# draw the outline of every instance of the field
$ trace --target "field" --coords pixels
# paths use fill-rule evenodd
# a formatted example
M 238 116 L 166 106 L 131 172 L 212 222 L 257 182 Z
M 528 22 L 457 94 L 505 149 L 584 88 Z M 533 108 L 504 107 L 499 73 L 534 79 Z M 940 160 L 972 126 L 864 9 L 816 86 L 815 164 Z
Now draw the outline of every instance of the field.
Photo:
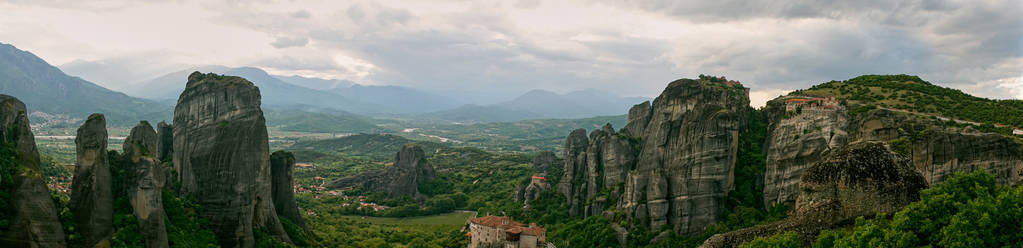
M 382 217 L 347 216 L 341 217 L 359 223 L 365 223 L 377 225 L 394 225 L 417 226 L 430 226 L 430 228 L 438 228 L 459 227 L 466 223 L 477 212 L 467 211 L 461 211 L 457 212 L 427 216 L 409 217 L 402 218 Z

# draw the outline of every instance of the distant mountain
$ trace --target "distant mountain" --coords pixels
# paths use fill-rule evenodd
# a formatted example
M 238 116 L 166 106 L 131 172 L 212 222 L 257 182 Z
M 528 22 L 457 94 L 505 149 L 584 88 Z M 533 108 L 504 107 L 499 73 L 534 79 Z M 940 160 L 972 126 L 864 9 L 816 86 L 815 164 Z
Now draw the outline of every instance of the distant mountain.
M 25 103 L 30 112 L 38 111 L 53 115 L 67 115 L 71 118 L 78 118 L 83 119 L 91 113 L 103 113 L 111 124 L 129 124 L 137 122 L 142 116 L 164 116 L 163 113 L 169 113 L 170 106 L 160 104 L 154 101 L 132 97 L 121 93 L 110 90 L 80 78 L 70 76 L 30 52 L 20 50 L 12 45 L 0 43 L 0 93 L 10 95 L 18 98 Z
M 377 109 L 367 109 L 360 112 L 373 113 L 403 114 L 418 113 L 423 113 L 454 108 L 462 105 L 462 103 L 439 95 L 407 87 L 390 85 L 384 86 L 361 85 L 348 80 L 314 78 L 298 76 L 275 76 L 278 78 L 289 83 L 313 89 L 332 92 L 354 100 L 372 104 L 381 107 Z
M 242 77 L 252 82 L 260 89 L 263 105 L 271 107 L 283 107 L 309 109 L 316 108 L 322 108 L 342 110 L 351 112 L 366 113 L 380 107 L 374 105 L 349 99 L 337 94 L 312 89 L 288 83 L 258 68 L 250 67 L 232 68 L 220 66 L 204 66 L 171 73 L 145 82 L 139 83 L 125 89 L 129 94 L 154 99 L 176 99 L 184 89 L 187 77 L 192 71 L 211 72 Z
M 184 89 L 188 75 L 195 71 L 217 73 L 221 74 L 232 69 L 228 67 L 212 65 L 210 66 L 201 66 L 173 72 L 142 82 L 136 82 L 121 89 L 121 91 L 133 96 L 162 101 L 170 100 L 171 105 L 175 104 L 176 100 Z
M 295 76 L 284 76 L 276 75 L 274 76 L 288 83 L 312 89 L 325 91 L 337 89 L 346 88 L 355 85 L 355 83 L 351 81 L 347 80 L 335 79 L 326 79 L 306 77 L 294 75 Z
M 462 122 L 504 122 L 534 119 L 567 119 L 626 114 L 631 106 L 650 99 L 642 97 L 623 97 L 607 92 L 590 89 L 561 94 L 542 90 L 533 90 L 526 93 L 509 101 L 486 106 L 472 105 L 465 105 L 454 109 L 429 113 L 422 116 L 428 118 Z
M 402 114 L 417 113 L 424 113 L 459 107 L 461 103 L 448 98 L 418 90 L 406 87 L 398 86 L 365 86 L 356 84 L 346 88 L 339 88 L 331 91 L 354 100 L 370 103 L 382 107 L 375 112 L 384 113 Z
M 77 60 L 56 66 L 68 75 L 75 76 L 115 91 L 119 91 L 123 92 L 123 89 L 130 87 L 135 83 L 151 79 L 170 71 L 178 70 L 184 68 L 185 66 L 174 64 L 166 64 L 164 56 L 153 55 L 151 56 L 139 56 L 117 57 L 98 60 Z

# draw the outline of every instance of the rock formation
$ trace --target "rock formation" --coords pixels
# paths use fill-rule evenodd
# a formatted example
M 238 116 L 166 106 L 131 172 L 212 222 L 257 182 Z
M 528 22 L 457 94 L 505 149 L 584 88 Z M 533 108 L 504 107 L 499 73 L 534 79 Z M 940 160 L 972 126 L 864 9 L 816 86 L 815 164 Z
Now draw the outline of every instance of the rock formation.
M 811 165 L 825 157 L 833 150 L 844 146 L 848 141 L 848 135 L 845 130 L 848 125 L 849 119 L 844 107 L 839 105 L 829 108 L 806 107 L 791 111 L 786 110 L 786 104 L 798 104 L 798 99 L 780 98 L 769 102 L 765 109 L 768 118 L 767 163 L 764 179 L 764 197 L 765 205 L 787 204 L 791 206 L 795 201 L 798 194 L 798 183 L 803 171 Z
M 731 188 L 738 143 L 739 131 L 744 129 L 748 110 L 748 90 L 740 85 L 703 80 L 680 79 L 671 83 L 652 103 L 641 103 L 630 110 L 629 122 L 623 130 L 616 132 L 608 125 L 586 137 L 585 130 L 575 130 L 568 137 L 565 148 L 565 173 L 557 188 L 568 199 L 570 215 L 597 215 L 612 207 L 622 212 L 630 224 L 635 218 L 654 231 L 664 225 L 670 225 L 675 233 L 688 234 L 700 232 L 718 220 L 723 207 L 725 195 Z M 613 201 L 614 206 L 604 206 Z
M 268 138 L 264 117 L 260 105 L 260 93 L 258 88 L 244 78 L 195 72 L 190 75 L 185 89 L 181 94 L 175 108 L 173 126 L 173 160 L 183 194 L 193 195 L 202 209 L 201 215 L 208 220 L 222 247 L 254 247 L 254 242 L 253 229 L 266 229 L 268 233 L 289 243 L 290 241 L 279 221 L 272 201 Z
M 134 214 L 139 224 L 140 232 L 145 239 L 146 247 L 151 248 L 165 247 L 169 246 L 164 220 L 166 216 L 163 208 L 162 191 L 166 179 L 162 165 L 156 157 L 159 139 L 157 134 L 147 121 L 142 121 L 132 129 L 129 135 L 124 141 L 122 149 L 127 160 L 131 163 L 127 180 L 126 192 Z
M 82 234 L 82 247 L 109 247 L 113 230 L 113 209 L 112 180 L 107 150 L 107 143 L 108 137 L 105 118 L 102 114 L 92 114 L 77 131 L 77 135 L 75 139 L 77 159 L 70 198 L 70 210 L 74 215 L 78 230 Z
M 516 201 L 520 201 L 524 203 L 525 208 L 529 208 L 529 202 L 539 198 L 543 192 L 550 190 L 551 186 L 548 181 L 548 175 L 553 166 L 558 162 L 555 154 L 549 151 L 545 151 L 540 153 L 534 158 L 533 165 L 536 172 L 531 177 L 529 183 L 524 186 L 520 186 L 516 191 L 515 197 Z
M 294 186 L 294 177 L 295 157 L 291 152 L 283 151 L 278 151 L 271 154 L 272 194 L 274 205 L 280 216 L 289 220 L 293 223 L 308 231 L 308 228 L 300 213 L 295 199 Z
M 156 131 L 158 139 L 155 153 L 156 157 L 159 161 L 169 162 L 172 161 L 173 151 L 173 127 L 163 121 L 158 123 Z
M 813 108 L 805 106 L 796 113 L 790 105 L 802 105 L 787 96 L 769 102 L 766 109 L 769 117 L 766 168 L 764 180 L 764 199 L 767 206 L 781 204 L 794 205 L 799 192 L 797 185 L 805 170 L 828 155 L 832 150 L 839 149 L 850 143 L 874 141 L 896 144 L 899 151 L 910 157 L 914 168 L 924 176 L 929 184 L 940 183 L 956 172 L 983 169 L 995 175 L 1001 185 L 1017 185 L 1023 182 L 1023 145 L 1011 138 L 999 134 L 978 132 L 971 127 L 948 126 L 942 121 L 925 116 L 884 109 L 875 109 L 850 117 L 844 106 L 835 105 L 831 108 Z
M 851 223 L 856 218 L 862 216 L 871 216 L 878 212 L 894 212 L 919 199 L 919 191 L 927 187 L 925 179 L 912 168 L 909 157 L 891 152 L 883 143 L 859 142 L 832 152 L 821 161 L 804 170 L 798 185 L 799 191 L 794 210 L 790 217 L 780 221 L 713 236 L 704 243 L 702 247 L 735 247 L 756 238 L 791 231 L 799 233 L 805 244 L 815 239 L 820 231 Z
M 365 190 L 373 192 L 385 192 L 388 198 L 392 198 L 404 196 L 411 196 L 417 199 L 421 200 L 425 199 L 418 190 L 418 185 L 436 178 L 435 171 L 425 158 L 425 154 L 419 145 L 413 144 L 406 144 L 395 156 L 395 161 L 393 166 L 380 170 L 369 171 L 337 180 L 327 183 L 326 186 L 332 188 L 359 187 Z
M 66 247 L 65 235 L 58 217 L 58 213 L 43 180 L 39 156 L 30 127 L 25 105 L 19 100 L 11 96 L 0 94 L 0 145 L 11 146 L 17 154 L 19 167 L 12 170 L 17 173 L 12 175 L 13 181 L 3 183 L 11 188 L 2 188 L 10 197 L 7 206 L 0 206 L 7 214 L 9 226 L 4 230 L 0 230 L 0 247 Z M 12 168 L 2 168 L 7 171 Z

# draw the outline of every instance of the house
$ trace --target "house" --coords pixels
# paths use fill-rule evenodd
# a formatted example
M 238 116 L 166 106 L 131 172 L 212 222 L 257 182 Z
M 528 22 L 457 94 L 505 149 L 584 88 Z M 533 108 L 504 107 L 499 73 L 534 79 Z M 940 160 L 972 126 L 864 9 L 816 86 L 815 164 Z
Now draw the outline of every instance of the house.
M 511 217 L 503 216 L 494 216 L 488 215 L 483 217 L 477 218 L 470 220 L 469 227 L 470 232 L 467 235 L 469 239 L 469 248 L 501 247 L 504 248 L 528 248 L 547 247 L 545 229 L 533 223 L 527 226 L 515 221 Z

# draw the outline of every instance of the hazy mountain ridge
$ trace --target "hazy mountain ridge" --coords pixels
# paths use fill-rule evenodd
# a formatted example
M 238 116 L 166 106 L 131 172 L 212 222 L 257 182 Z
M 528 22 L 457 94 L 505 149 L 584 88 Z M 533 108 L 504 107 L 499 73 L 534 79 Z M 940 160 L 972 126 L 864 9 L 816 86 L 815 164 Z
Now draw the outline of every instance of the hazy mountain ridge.
M 65 114 L 73 118 L 83 118 L 89 114 L 99 112 L 106 113 L 112 123 L 131 123 L 137 121 L 137 116 L 146 116 L 170 110 L 168 106 L 149 100 L 129 96 L 123 93 L 112 91 L 80 78 L 70 76 L 30 52 L 21 50 L 9 44 L 0 44 L 0 92 L 17 97 L 26 103 L 29 112 L 41 111 L 50 114 Z
M 643 97 L 623 97 L 611 93 L 593 89 L 589 89 L 560 94 L 545 90 L 535 89 L 511 100 L 491 105 L 464 105 L 455 109 L 433 112 L 421 116 L 425 118 L 462 122 L 506 122 L 533 119 L 571 119 L 598 116 L 621 115 L 626 113 L 632 105 L 651 99 Z

